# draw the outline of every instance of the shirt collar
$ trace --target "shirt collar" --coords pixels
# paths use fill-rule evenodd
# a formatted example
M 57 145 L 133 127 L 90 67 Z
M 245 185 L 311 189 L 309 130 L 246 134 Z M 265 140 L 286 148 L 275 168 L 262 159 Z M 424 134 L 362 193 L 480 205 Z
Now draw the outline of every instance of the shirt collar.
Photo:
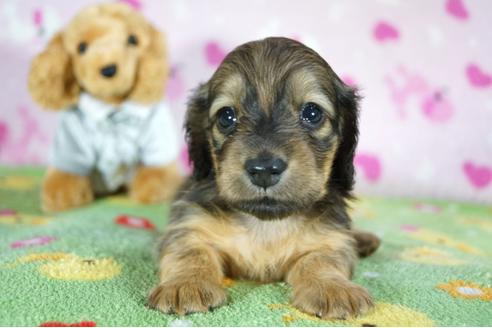
M 148 108 L 152 106 L 139 104 L 132 101 L 126 101 L 118 105 L 113 105 L 100 100 L 86 93 L 82 93 L 79 98 L 78 108 L 85 117 L 92 121 L 98 122 L 103 121 L 114 113 L 121 113 L 120 115 L 135 117 L 142 119 L 146 118 L 152 113 Z

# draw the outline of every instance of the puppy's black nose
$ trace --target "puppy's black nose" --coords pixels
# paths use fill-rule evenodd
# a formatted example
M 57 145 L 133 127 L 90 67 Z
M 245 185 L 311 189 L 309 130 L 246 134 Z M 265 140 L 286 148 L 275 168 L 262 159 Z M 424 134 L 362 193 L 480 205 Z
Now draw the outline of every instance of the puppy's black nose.
M 110 78 L 114 76 L 117 72 L 117 67 L 115 64 L 111 64 L 106 66 L 102 68 L 101 67 L 100 73 L 105 77 Z
M 265 158 L 259 158 L 251 159 L 247 160 L 245 164 L 245 168 L 252 183 L 265 189 L 272 186 L 276 184 L 280 181 L 281 175 L 285 170 L 287 168 L 287 164 L 282 159 L 269 157 Z

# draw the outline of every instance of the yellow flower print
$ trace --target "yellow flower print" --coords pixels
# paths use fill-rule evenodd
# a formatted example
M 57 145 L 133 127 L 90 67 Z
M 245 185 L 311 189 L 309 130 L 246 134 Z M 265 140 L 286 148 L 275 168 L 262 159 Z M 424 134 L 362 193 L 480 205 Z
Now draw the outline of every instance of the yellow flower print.
M 61 252 L 47 252 L 45 253 L 35 253 L 26 255 L 19 258 L 15 261 L 11 263 L 4 265 L 4 267 L 9 268 L 14 268 L 20 265 L 33 262 L 39 261 L 43 261 L 47 260 L 52 261 L 57 261 L 67 257 L 71 255 L 70 254 Z
M 435 248 L 427 247 L 418 247 L 404 250 L 399 256 L 404 260 L 419 263 L 427 264 L 444 265 L 448 265 L 450 266 L 464 264 L 465 261 L 455 258 L 447 252 Z
M 121 271 L 121 266 L 116 261 L 111 258 L 93 259 L 84 259 L 77 256 L 70 256 L 54 262 L 49 262 L 39 267 L 39 271 L 45 276 L 50 278 L 62 280 L 103 280 L 112 278 L 118 275 Z
M 0 215 L 0 224 L 11 225 L 43 225 L 48 223 L 54 219 L 50 217 L 48 217 L 17 213 L 14 214 Z
M 35 188 L 38 183 L 38 179 L 34 177 L 24 176 L 2 176 L 4 177 L 0 177 L 0 188 L 4 189 L 19 190 L 31 190 Z
M 447 293 L 456 298 L 473 299 L 479 299 L 483 301 L 492 301 L 492 288 L 488 287 L 483 287 L 471 282 L 467 282 L 462 280 L 449 281 L 451 282 L 441 284 L 436 286 L 436 288 L 446 291 Z
M 289 305 L 283 304 L 270 304 L 269 307 L 271 310 L 284 309 L 289 312 L 283 314 L 282 320 L 286 323 L 290 323 L 296 320 L 306 320 L 314 322 L 319 322 L 326 323 L 326 325 L 331 325 L 335 324 L 339 325 L 358 326 L 418 326 L 425 327 L 434 326 L 434 322 L 424 314 L 400 305 L 396 305 L 387 303 L 377 303 L 374 309 L 367 314 L 361 317 L 353 318 L 346 320 L 323 320 L 305 313 Z
M 19 265 L 40 261 L 46 261 L 46 263 L 41 265 L 38 269 L 41 274 L 49 278 L 63 280 L 101 280 L 113 278 L 121 272 L 121 267 L 113 258 L 91 259 L 86 259 L 73 254 L 60 252 L 54 252 L 50 253 L 35 253 L 26 255 L 21 257 L 12 263 L 5 265 L 5 268 L 13 268 Z
M 484 230 L 486 230 L 490 232 L 492 232 L 492 221 L 476 217 L 471 217 L 467 216 L 469 217 L 459 217 L 458 221 L 463 224 L 475 225 L 479 227 Z
M 295 321 L 296 319 L 295 317 L 289 314 L 285 314 L 282 316 L 282 320 L 285 324 L 289 324 Z
M 463 252 L 480 255 L 484 253 L 480 250 L 463 242 L 457 241 L 444 234 L 425 229 L 419 229 L 414 232 L 409 233 L 408 235 L 413 238 L 427 242 L 448 247 L 457 249 Z
M 126 196 L 118 195 L 115 196 L 107 197 L 105 201 L 110 204 L 113 205 L 128 206 L 132 207 L 133 206 L 137 206 L 142 205 L 137 202 Z

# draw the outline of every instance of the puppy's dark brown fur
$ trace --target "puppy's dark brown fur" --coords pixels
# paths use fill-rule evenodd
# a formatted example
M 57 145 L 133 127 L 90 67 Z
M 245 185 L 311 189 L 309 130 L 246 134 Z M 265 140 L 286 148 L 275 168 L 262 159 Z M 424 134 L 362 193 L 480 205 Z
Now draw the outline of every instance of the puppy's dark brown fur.
M 372 301 L 367 291 L 349 281 L 358 255 L 367 256 L 378 247 L 379 241 L 374 235 L 352 231 L 345 201 L 350 197 L 354 179 L 353 158 L 357 140 L 357 97 L 353 89 L 347 87 L 317 53 L 298 42 L 283 38 L 270 38 L 242 45 L 229 54 L 210 80 L 199 87 L 189 104 L 186 121 L 190 157 L 194 165 L 194 172 L 173 206 L 170 222 L 160 244 L 159 283 L 150 294 L 149 305 L 164 312 L 185 313 L 208 310 L 225 302 L 227 298 L 221 283 L 224 277 L 251 279 L 265 282 L 284 280 L 293 287 L 292 304 L 301 310 L 325 318 L 343 318 L 364 313 L 372 307 Z M 250 159 L 262 156 L 282 159 L 288 165 L 278 183 L 268 187 L 260 187 L 251 182 L 244 164 Z M 322 111 L 322 121 L 315 126 L 307 124 L 300 119 L 301 109 L 309 103 L 315 103 Z M 238 118 L 232 129 L 224 130 L 219 123 L 222 108 L 233 108 Z

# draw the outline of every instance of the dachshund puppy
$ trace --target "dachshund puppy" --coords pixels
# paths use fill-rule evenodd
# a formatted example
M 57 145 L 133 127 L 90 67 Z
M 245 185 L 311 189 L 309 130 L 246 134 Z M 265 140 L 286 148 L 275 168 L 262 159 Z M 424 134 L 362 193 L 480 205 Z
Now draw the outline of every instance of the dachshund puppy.
M 358 255 L 367 257 L 380 245 L 376 236 L 351 230 L 351 221 L 347 213 L 347 204 L 354 181 L 353 159 L 358 135 L 357 120 L 357 97 L 355 91 L 345 85 L 329 66 L 316 52 L 300 43 L 286 38 L 268 38 L 239 46 L 229 54 L 209 81 L 199 87 L 190 101 L 185 124 L 189 147 L 189 154 L 194 166 L 193 175 L 185 185 L 173 206 L 170 222 L 160 244 L 159 283 L 150 293 L 148 305 L 163 312 L 181 314 L 206 311 L 225 302 L 227 297 L 222 284 L 223 277 L 271 282 L 284 280 L 292 286 L 292 304 L 302 311 L 323 318 L 346 318 L 367 312 L 373 305 L 371 297 L 366 290 L 350 281 Z

